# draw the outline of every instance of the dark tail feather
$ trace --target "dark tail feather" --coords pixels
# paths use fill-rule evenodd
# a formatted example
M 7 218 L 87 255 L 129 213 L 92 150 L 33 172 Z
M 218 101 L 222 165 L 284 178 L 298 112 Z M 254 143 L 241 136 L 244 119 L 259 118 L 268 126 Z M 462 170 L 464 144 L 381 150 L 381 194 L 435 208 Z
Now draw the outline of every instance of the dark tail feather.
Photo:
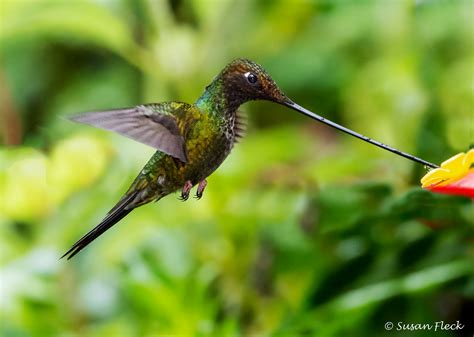
M 115 224 L 123 218 L 132 211 L 135 207 L 130 205 L 137 193 L 131 193 L 120 200 L 116 206 L 111 210 L 101 222 L 101 223 L 85 235 L 72 246 L 61 258 L 67 256 L 68 261 L 94 240 Z

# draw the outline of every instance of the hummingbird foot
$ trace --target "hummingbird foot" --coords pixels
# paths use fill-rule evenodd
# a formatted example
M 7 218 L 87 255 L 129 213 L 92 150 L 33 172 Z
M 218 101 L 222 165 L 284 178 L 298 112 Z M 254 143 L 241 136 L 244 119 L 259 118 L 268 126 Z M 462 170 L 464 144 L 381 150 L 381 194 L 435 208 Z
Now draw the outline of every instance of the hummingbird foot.
M 182 201 L 186 201 L 189 197 L 191 189 L 193 186 L 192 182 L 189 180 L 188 180 L 183 187 L 180 198 L 178 198 Z
M 207 185 L 207 180 L 203 179 L 205 180 L 200 181 L 198 185 L 195 197 L 198 201 L 203 195 L 203 193 Z

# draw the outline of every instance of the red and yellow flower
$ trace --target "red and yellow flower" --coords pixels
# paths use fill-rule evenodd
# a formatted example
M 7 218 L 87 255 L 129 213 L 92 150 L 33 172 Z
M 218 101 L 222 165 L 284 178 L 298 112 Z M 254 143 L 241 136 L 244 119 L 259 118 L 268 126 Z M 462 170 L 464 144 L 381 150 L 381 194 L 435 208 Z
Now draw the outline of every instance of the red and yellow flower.
M 445 194 L 462 195 L 474 198 L 474 148 L 465 153 L 460 153 L 443 162 L 439 168 L 429 171 L 421 180 L 422 187 L 431 191 Z

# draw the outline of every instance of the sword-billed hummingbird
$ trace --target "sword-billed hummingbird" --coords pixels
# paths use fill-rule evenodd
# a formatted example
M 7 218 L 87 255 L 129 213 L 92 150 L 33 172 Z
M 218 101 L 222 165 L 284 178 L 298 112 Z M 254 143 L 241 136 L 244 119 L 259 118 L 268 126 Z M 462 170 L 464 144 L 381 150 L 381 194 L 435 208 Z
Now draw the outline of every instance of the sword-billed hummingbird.
M 63 255 L 71 258 L 138 206 L 158 200 L 171 193 L 181 190 L 181 200 L 187 200 L 192 187 L 197 185 L 196 197 L 200 199 L 206 186 L 206 178 L 215 171 L 229 154 L 236 140 L 243 134 L 243 124 L 238 112 L 239 105 L 252 100 L 267 100 L 286 106 L 303 114 L 384 149 L 433 168 L 437 166 L 357 133 L 306 110 L 289 99 L 261 66 L 247 59 L 236 59 L 225 67 L 206 88 L 201 97 L 193 104 L 178 102 L 169 102 L 141 105 L 134 107 L 81 114 L 70 118 L 74 121 L 113 131 L 158 149 L 135 179 L 127 191 L 98 225 L 79 240 Z

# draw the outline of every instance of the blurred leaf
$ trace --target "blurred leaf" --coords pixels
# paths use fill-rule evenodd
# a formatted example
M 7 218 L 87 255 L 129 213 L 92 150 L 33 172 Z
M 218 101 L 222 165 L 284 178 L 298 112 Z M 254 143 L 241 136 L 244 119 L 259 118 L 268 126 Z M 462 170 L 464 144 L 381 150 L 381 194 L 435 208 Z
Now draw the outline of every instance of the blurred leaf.
M 128 29 L 121 19 L 112 14 L 104 7 L 87 0 L 79 0 L 68 2 L 42 0 L 40 1 L 2 1 L 3 10 L 2 15 L 2 22 L 0 33 L 0 45 L 4 46 L 11 40 L 39 38 L 48 38 L 72 41 L 93 43 L 108 48 L 122 54 L 127 53 L 134 45 Z

